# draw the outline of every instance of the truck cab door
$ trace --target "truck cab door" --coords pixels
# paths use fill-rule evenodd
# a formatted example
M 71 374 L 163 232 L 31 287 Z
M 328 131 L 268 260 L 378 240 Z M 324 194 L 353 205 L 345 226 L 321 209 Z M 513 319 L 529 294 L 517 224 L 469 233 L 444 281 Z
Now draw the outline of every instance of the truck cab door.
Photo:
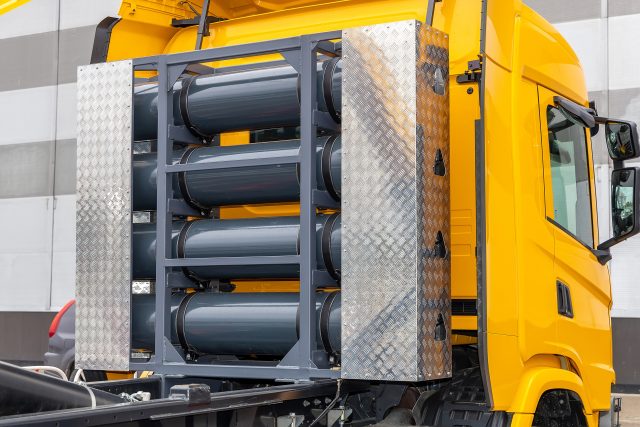
M 611 348 L 610 319 L 611 293 L 607 267 L 600 264 L 594 253 L 598 241 L 594 170 L 589 129 L 574 121 L 554 103 L 554 97 L 559 95 L 539 86 L 541 111 L 542 143 L 547 145 L 543 151 L 545 175 L 546 212 L 547 220 L 554 226 L 555 248 L 554 272 L 557 295 L 557 322 L 558 344 L 562 350 L 559 354 L 567 357 L 584 380 L 593 381 L 613 380 Z

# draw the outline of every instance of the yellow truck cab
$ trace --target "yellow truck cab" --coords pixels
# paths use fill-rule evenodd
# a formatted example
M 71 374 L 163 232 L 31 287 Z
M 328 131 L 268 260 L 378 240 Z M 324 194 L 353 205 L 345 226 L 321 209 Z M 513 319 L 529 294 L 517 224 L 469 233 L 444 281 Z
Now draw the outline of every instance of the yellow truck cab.
M 450 242 L 446 242 L 450 269 L 450 318 L 453 370 L 452 379 L 404 383 L 395 406 L 381 415 L 399 422 L 463 426 L 608 426 L 613 415 L 611 389 L 616 377 L 612 366 L 611 287 L 607 264 L 611 246 L 639 232 L 640 171 L 624 167 L 624 161 L 640 155 L 636 124 L 599 117 L 595 105 L 589 103 L 583 71 L 576 54 L 553 26 L 519 0 L 269 0 L 180 1 L 128 0 L 122 2 L 119 19 L 106 19 L 97 29 L 93 62 L 111 62 L 219 48 L 404 21 L 425 23 L 448 39 L 448 94 L 449 98 L 447 172 L 450 180 L 449 207 Z M 612 214 L 615 236 L 604 243 L 598 234 L 598 222 L 610 219 L 597 217 L 592 141 L 600 126 L 606 134 L 606 142 L 615 167 L 612 177 Z M 219 219 L 227 219 L 300 215 L 298 203 L 220 207 Z M 234 280 L 234 292 L 297 292 L 300 283 L 293 281 Z M 282 60 L 278 54 L 207 62 L 213 68 Z M 247 130 L 221 133 L 220 146 L 249 144 L 255 136 Z M 155 71 L 136 71 L 137 78 L 153 77 Z M 435 390 L 446 385 L 448 392 L 434 399 Z M 198 20 L 201 10 L 208 10 L 208 19 Z M 344 406 L 339 417 L 348 424 Z M 411 410 L 409 419 L 401 410 Z
M 482 380 L 478 398 L 494 411 L 509 413 L 511 426 L 531 425 L 538 407 L 540 418 L 535 425 L 546 425 L 543 417 L 564 416 L 579 408 L 588 425 L 598 425 L 598 416 L 611 410 L 611 385 L 615 382 L 611 345 L 611 288 L 605 250 L 599 250 L 598 221 L 609 221 L 597 216 L 591 140 L 592 131 L 571 115 L 590 109 L 582 66 L 573 50 L 553 26 L 519 0 L 443 0 L 434 4 L 433 27 L 449 35 L 449 63 L 451 187 L 450 191 L 452 328 L 454 345 L 476 344 Z M 331 2 L 318 0 L 240 1 L 213 1 L 209 14 L 217 21 L 208 25 L 209 35 L 202 39 L 202 49 L 213 48 L 410 19 L 424 21 L 428 13 L 426 0 L 350 0 Z M 171 18 L 186 19 L 194 17 L 184 6 L 158 10 L 154 2 L 124 2 L 120 11 L 121 20 L 112 25 L 106 57 L 109 61 L 192 50 L 197 36 L 197 25 L 179 29 L 171 26 Z M 251 207 L 246 215 L 283 215 L 296 207 Z M 222 145 L 249 142 L 248 132 L 222 135 Z M 229 208 L 228 217 L 243 215 L 238 208 Z M 554 402 L 565 402 L 554 409 Z

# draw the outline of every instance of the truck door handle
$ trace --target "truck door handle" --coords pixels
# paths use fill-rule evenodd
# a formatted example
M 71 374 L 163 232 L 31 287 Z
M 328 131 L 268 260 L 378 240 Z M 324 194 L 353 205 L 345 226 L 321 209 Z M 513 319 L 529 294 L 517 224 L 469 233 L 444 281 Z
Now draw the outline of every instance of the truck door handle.
M 557 289 L 557 295 L 558 313 L 563 316 L 570 318 L 573 318 L 574 316 L 571 298 L 569 286 L 558 280 L 556 281 Z

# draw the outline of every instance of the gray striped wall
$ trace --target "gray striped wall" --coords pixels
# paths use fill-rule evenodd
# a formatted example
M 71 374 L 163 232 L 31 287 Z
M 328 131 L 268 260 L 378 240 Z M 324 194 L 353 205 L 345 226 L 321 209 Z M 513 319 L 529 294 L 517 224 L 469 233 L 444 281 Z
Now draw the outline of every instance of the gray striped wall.
M 90 62 L 96 25 L 107 16 L 117 16 L 120 0 L 32 0 L 24 5 L 0 16 L 0 124 L 0 275 L 0 359 L 41 361 L 47 342 L 47 330 L 54 313 L 74 296 L 75 278 L 76 103 L 75 98 L 76 68 Z
M 0 53 L 3 59 L 3 65 L 0 71 L 0 92 L 21 90 L 72 84 L 76 83 L 77 67 L 89 63 L 95 31 L 95 25 L 37 34 L 0 39 Z M 10 135 L 3 135 L 6 143 L 0 146 L 0 164 L 7 165 L 0 169 L 0 198 L 49 196 L 75 194 L 75 138 L 68 139 L 24 142 L 11 144 Z M 26 119 L 24 125 L 38 127 L 39 123 L 28 123 L 29 119 L 28 105 L 19 105 L 24 113 Z M 59 110 L 53 109 L 50 120 L 56 120 L 55 114 L 74 115 L 74 111 Z

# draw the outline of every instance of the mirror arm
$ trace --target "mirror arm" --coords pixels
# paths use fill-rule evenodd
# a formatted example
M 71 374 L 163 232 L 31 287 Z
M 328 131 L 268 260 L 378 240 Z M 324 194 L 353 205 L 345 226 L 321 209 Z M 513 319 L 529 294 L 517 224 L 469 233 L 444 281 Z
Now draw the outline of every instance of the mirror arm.
M 561 111 L 566 115 L 568 114 L 581 123 L 585 128 L 593 128 L 595 125 L 595 118 L 596 114 L 594 110 L 583 106 L 560 96 L 555 96 L 553 99 L 556 106 L 560 107 Z
M 600 245 L 597 247 L 599 248 L 592 251 L 601 265 L 606 265 L 612 258 L 611 252 L 610 252 L 609 248 L 603 249 L 599 249 L 604 245 Z M 603 242 L 606 243 L 608 242 Z
M 598 133 L 600 129 L 600 125 L 605 125 L 608 119 L 608 118 L 600 116 L 597 115 L 597 111 L 596 110 L 592 108 L 594 115 L 595 122 L 595 126 L 590 128 L 591 136 L 592 137 L 596 136 Z
M 597 125 L 601 125 L 606 124 L 607 120 L 609 120 L 609 118 L 601 116 L 596 116 L 598 115 L 594 116 L 595 121 Z

